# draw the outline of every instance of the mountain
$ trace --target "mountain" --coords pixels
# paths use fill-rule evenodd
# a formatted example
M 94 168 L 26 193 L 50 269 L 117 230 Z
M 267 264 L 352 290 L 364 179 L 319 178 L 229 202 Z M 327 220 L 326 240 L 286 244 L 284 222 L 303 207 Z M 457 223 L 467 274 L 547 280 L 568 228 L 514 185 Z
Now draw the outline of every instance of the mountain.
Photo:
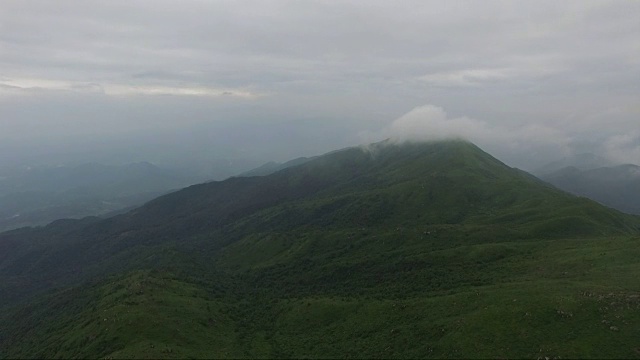
M 385 357 L 636 357 L 639 296 L 634 275 L 640 268 L 639 219 L 563 192 L 517 169 L 512 169 L 470 143 L 462 141 L 397 144 L 385 142 L 333 152 L 265 176 L 239 177 L 196 185 L 162 196 L 130 212 L 105 219 L 62 220 L 40 228 L 17 230 L 0 234 L 0 319 L 0 357 Z
M 605 167 L 588 170 L 581 170 L 574 167 L 568 167 L 540 177 L 542 179 L 565 191 L 569 192 L 576 195 L 587 197 L 608 206 L 624 212 L 640 215 L 640 166 L 629 164 L 610 167 Z
M 91 215 L 101 215 L 129 207 L 139 205 L 171 190 L 192 184 L 190 179 L 179 174 L 159 168 L 147 162 L 142 162 L 119 166 L 112 166 L 90 163 L 72 167 L 43 167 L 14 172 L 0 180 L 0 231 L 26 226 L 43 225 L 60 218 L 79 218 Z
M 540 176 L 544 176 L 558 171 L 567 167 L 573 167 L 582 170 L 589 170 L 604 167 L 613 166 L 614 164 L 610 161 L 600 156 L 590 153 L 582 153 L 564 157 L 563 159 L 551 162 L 535 170 L 533 173 Z

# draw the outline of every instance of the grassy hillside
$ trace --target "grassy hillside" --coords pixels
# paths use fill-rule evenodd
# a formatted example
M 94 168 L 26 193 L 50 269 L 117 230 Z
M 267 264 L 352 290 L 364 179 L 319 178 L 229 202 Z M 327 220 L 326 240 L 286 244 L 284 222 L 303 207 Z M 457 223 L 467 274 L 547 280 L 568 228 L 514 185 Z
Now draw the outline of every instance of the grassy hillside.
M 9 315 L 4 322 L 13 324 L 9 333 L 2 332 L 4 348 L 2 354 L 6 357 L 69 358 L 118 357 L 136 358 L 189 357 L 207 357 L 214 351 L 219 355 L 236 356 L 240 354 L 234 346 L 233 322 L 225 314 L 228 307 L 210 288 L 207 292 L 193 284 L 178 280 L 173 276 L 166 273 L 143 271 L 137 271 L 99 283 L 90 284 L 60 292 L 46 297 Z
M 218 276 L 204 276 L 189 280 L 168 272 L 139 271 L 54 294 L 9 315 L 1 332 L 4 357 L 106 358 L 269 357 L 356 357 L 360 358 L 417 357 L 449 358 L 466 357 L 572 358 L 579 357 L 640 358 L 637 329 L 640 322 L 640 292 L 634 275 L 639 271 L 640 239 L 623 237 L 614 239 L 560 240 L 474 245 L 416 254 L 390 272 L 383 265 L 359 271 L 370 273 L 374 280 L 342 274 L 348 280 L 349 289 L 334 286 L 341 282 L 329 272 L 343 270 L 336 262 L 324 264 L 326 275 L 320 278 L 309 278 L 282 270 L 279 279 L 291 278 L 286 287 L 276 278 L 268 278 L 258 269 L 237 271 L 220 281 Z M 405 268 L 421 260 L 430 262 L 431 270 Z M 310 285 L 296 287 L 294 283 L 306 283 Z
M 157 199 L 129 213 L 105 220 L 61 221 L 46 227 L 0 234 L 0 299 L 6 308 L 0 317 L 0 355 L 7 357 L 509 357 L 637 357 L 640 296 L 636 274 L 640 266 L 639 219 L 556 190 L 525 173 L 510 168 L 468 142 L 454 141 L 422 144 L 380 144 L 335 152 L 263 177 L 236 178 L 193 186 Z

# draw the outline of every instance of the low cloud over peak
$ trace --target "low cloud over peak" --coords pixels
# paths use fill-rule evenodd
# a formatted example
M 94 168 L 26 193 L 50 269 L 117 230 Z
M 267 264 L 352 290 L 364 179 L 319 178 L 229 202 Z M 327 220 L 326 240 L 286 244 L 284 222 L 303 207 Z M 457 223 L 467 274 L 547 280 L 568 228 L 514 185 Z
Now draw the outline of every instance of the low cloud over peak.
M 477 120 L 465 117 L 454 118 L 450 118 L 442 108 L 432 105 L 424 105 L 415 108 L 392 122 L 389 127 L 383 130 L 383 133 L 395 141 L 423 141 L 447 139 L 461 138 L 471 140 L 477 135 L 488 132 L 487 124 Z
M 554 144 L 565 147 L 571 139 L 558 130 L 541 124 L 528 124 L 524 126 L 508 127 L 492 124 L 485 121 L 464 116 L 460 117 L 450 117 L 443 108 L 429 104 L 417 107 L 393 121 L 388 127 L 382 130 L 382 134 L 398 141 L 423 141 L 460 138 L 483 144 L 501 143 L 510 147 L 526 147 L 541 144 Z
M 387 138 L 395 143 L 460 139 L 468 140 L 487 150 L 506 162 L 527 170 L 532 170 L 547 162 L 583 152 L 581 144 L 584 139 L 576 138 L 575 128 L 567 128 L 565 123 L 546 123 L 542 122 L 526 124 L 515 122 L 515 126 L 507 126 L 465 116 L 456 117 L 450 116 L 442 107 L 426 104 L 415 108 L 394 120 L 380 131 L 374 132 L 364 132 L 360 134 L 362 141 L 369 142 Z M 640 132 L 633 131 L 622 134 L 614 133 L 606 136 L 599 145 L 591 145 L 590 151 L 605 157 L 615 163 L 640 163 Z

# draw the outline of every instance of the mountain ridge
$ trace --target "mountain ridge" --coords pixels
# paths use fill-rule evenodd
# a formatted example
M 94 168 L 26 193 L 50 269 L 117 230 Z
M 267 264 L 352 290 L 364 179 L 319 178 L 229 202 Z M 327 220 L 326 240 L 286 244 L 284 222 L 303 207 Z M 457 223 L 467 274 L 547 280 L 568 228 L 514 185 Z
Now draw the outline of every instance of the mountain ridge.
M 558 171 L 564 168 L 572 166 L 581 170 L 589 170 L 604 167 L 616 166 L 615 163 L 601 156 L 591 153 L 579 153 L 548 163 L 541 167 L 533 171 L 534 174 L 540 176 L 544 176 Z
M 420 223 L 425 225 L 446 224 L 475 227 L 478 239 L 496 232 L 501 237 L 529 238 L 539 236 L 580 236 L 605 233 L 622 234 L 636 231 L 631 219 L 621 214 L 616 214 L 584 199 L 578 199 L 539 183 L 505 165 L 468 142 L 458 141 L 397 145 L 387 141 L 366 147 L 354 147 L 332 152 L 295 167 L 288 168 L 264 177 L 241 177 L 195 185 L 157 198 L 132 211 L 102 221 L 57 222 L 48 227 L 22 232 L 46 250 L 48 242 L 60 249 L 54 252 L 42 250 L 20 257 L 0 262 L 0 272 L 19 276 L 26 270 L 10 271 L 17 263 L 21 264 L 19 268 L 44 274 L 42 286 L 62 278 L 71 279 L 101 273 L 101 263 L 109 263 L 109 256 L 155 246 L 202 247 L 213 253 L 252 232 L 306 230 L 331 228 L 394 227 Z M 6 253 L 11 253 L 8 240 L 16 233 L 0 234 L 0 244 L 4 243 Z M 28 248 L 27 241 L 20 245 L 11 241 L 18 248 Z M 543 211 L 536 208 L 551 206 L 555 208 Z M 106 266 L 115 270 L 121 267 L 112 264 Z M 531 198 L 545 199 L 532 202 Z
M 640 166 L 632 164 L 621 165 L 584 170 L 573 167 L 567 167 L 540 177 L 544 180 L 563 190 L 576 195 L 590 198 L 602 204 L 630 214 L 640 215 Z

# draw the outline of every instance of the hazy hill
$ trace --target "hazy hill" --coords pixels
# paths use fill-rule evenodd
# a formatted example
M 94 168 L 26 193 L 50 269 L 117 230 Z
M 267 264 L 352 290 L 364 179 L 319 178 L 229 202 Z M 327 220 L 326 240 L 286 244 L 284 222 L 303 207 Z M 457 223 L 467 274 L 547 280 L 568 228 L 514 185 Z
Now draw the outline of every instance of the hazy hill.
M 19 230 L 0 234 L 0 298 L 5 305 L 18 305 L 0 315 L 0 353 L 8 357 L 326 357 L 538 357 L 634 356 L 640 317 L 634 309 L 640 305 L 632 274 L 639 270 L 638 218 L 559 191 L 529 175 L 504 165 L 472 144 L 460 141 L 397 145 L 387 142 L 337 151 L 265 176 L 236 178 L 196 185 L 158 198 L 133 211 L 105 220 L 95 218 L 59 221 L 43 228 Z M 38 293 L 70 287 L 33 300 Z M 602 310 L 605 302 L 619 304 Z
M 119 166 L 110 166 L 92 163 L 71 167 L 46 167 L 26 169 L 8 174 L 0 180 L 0 231 L 23 226 L 42 225 L 61 218 L 78 218 L 90 215 L 98 215 L 133 206 L 138 206 L 168 191 L 190 185 L 192 180 L 177 173 L 159 168 L 149 163 L 143 162 Z
M 294 166 L 303 164 L 315 158 L 313 157 L 310 158 L 306 157 L 301 157 L 282 163 L 274 162 L 272 161 L 264 164 L 256 168 L 242 173 L 238 176 L 246 177 L 253 176 L 263 176 L 268 175 L 283 169 Z
M 580 196 L 584 196 L 597 201 L 605 205 L 627 213 L 640 214 L 640 167 L 636 165 L 628 164 L 611 167 L 605 167 L 588 170 L 580 170 L 574 167 L 568 167 L 540 177 L 546 181 L 561 189 Z
M 573 167 L 580 170 L 589 170 L 604 167 L 613 166 L 614 164 L 610 161 L 600 156 L 590 153 L 582 153 L 565 157 L 563 159 L 551 162 L 535 170 L 534 174 L 542 176 L 556 172 L 567 167 Z

